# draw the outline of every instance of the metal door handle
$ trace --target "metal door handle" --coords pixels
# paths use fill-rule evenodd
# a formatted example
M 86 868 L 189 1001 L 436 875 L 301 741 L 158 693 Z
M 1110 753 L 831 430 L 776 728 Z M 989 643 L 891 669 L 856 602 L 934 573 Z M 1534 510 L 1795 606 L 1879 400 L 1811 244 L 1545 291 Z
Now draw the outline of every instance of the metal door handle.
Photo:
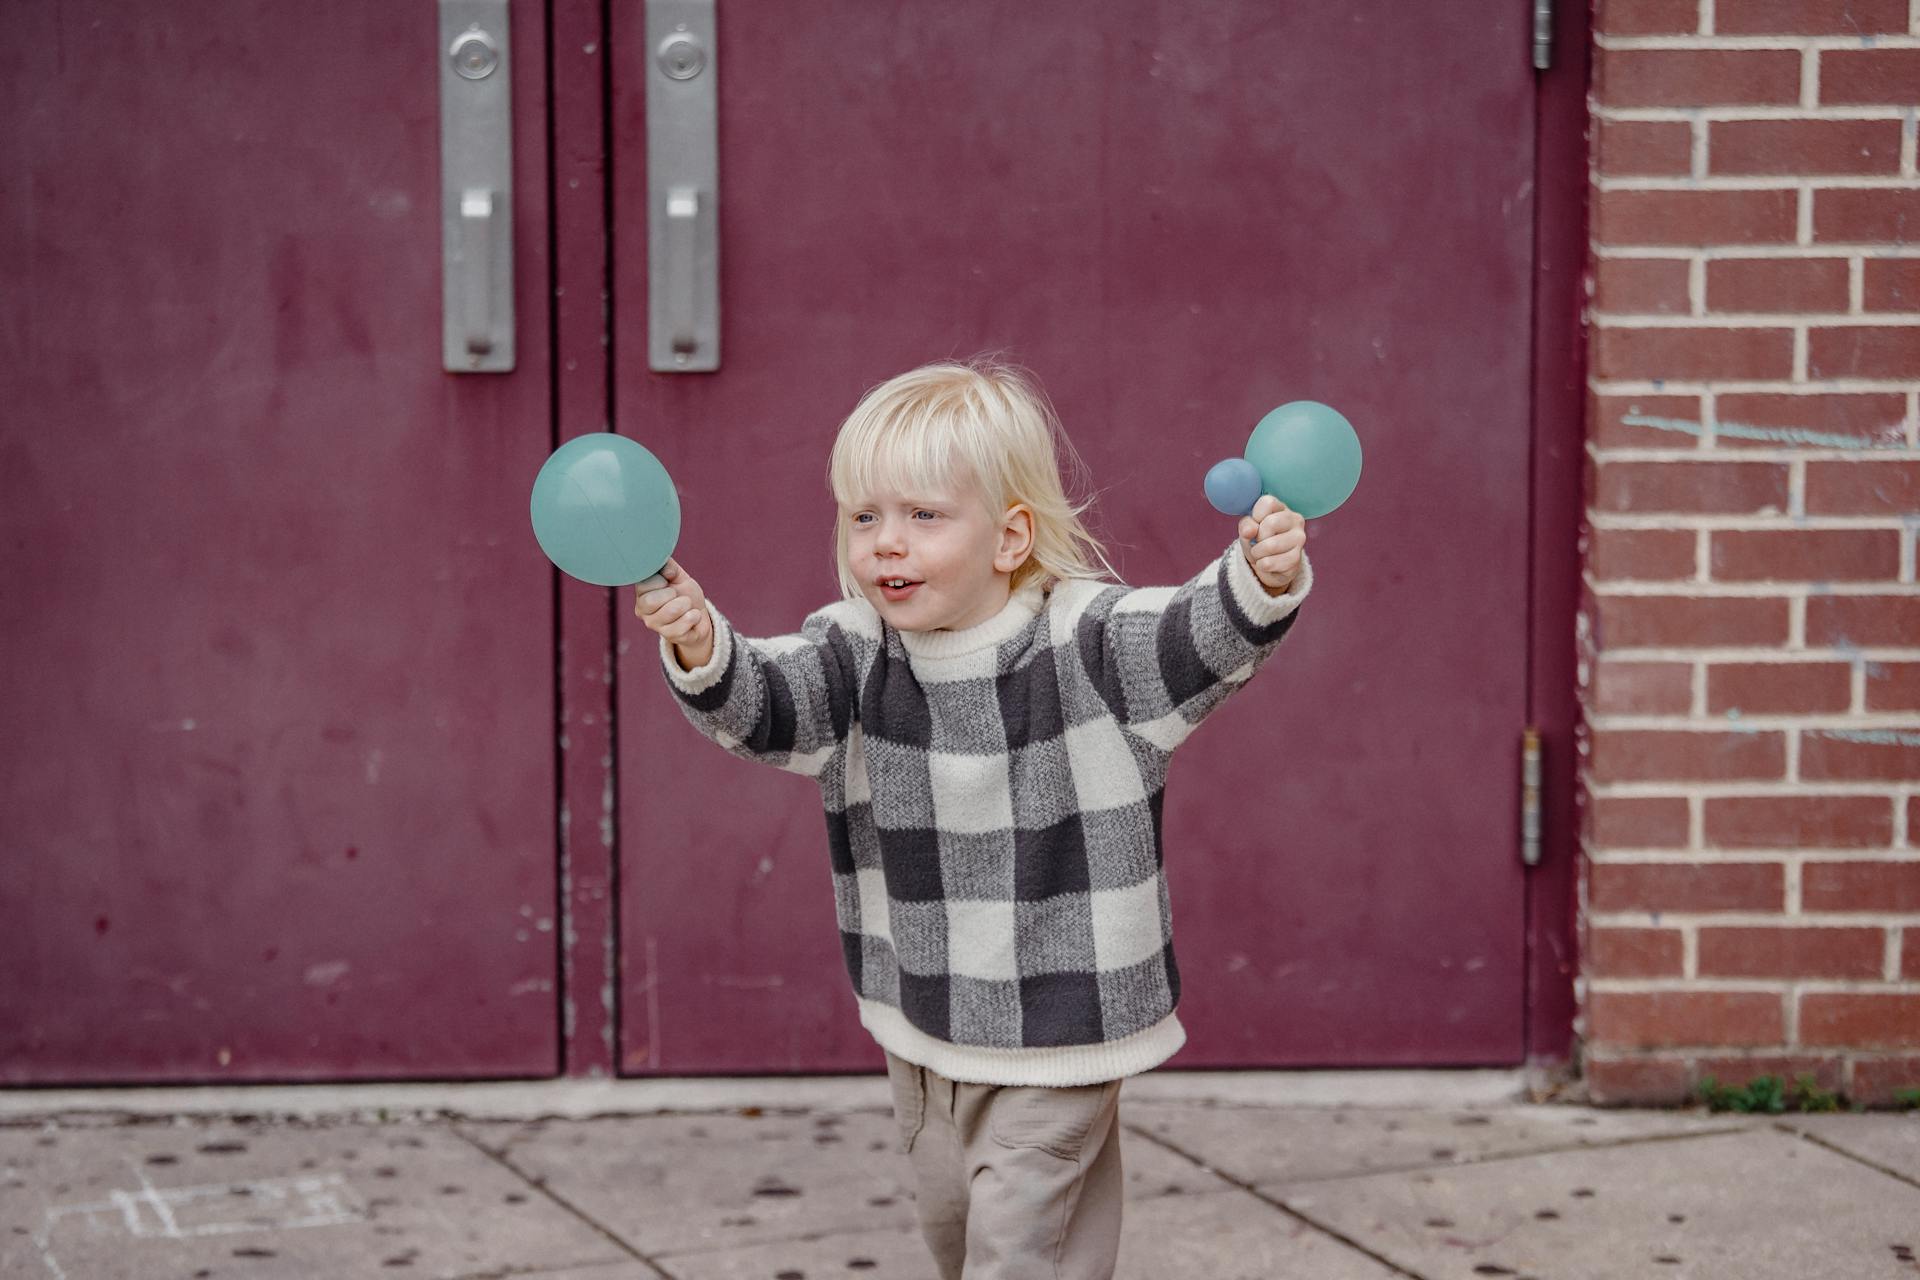
M 649 368 L 661 372 L 713 371 L 719 367 L 719 291 L 717 113 L 714 0 L 646 0 L 649 313 Z
M 508 0 L 438 0 L 441 125 L 443 367 L 450 372 L 506 372 L 515 368 L 512 154 Z
M 493 192 L 471 188 L 463 194 L 461 204 L 461 265 L 465 350 L 470 355 L 486 355 L 493 348 L 491 293 L 493 260 L 494 214 Z
M 666 304 L 672 350 L 675 360 L 689 359 L 698 351 L 696 273 L 702 202 L 698 190 L 690 188 L 673 188 L 666 197 L 667 245 L 667 273 Z

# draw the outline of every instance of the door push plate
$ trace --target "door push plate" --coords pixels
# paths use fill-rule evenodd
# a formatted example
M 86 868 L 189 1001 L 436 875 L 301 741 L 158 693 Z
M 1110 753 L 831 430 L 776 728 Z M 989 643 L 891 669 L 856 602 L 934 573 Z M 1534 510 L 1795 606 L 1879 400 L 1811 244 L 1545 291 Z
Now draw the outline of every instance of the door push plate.
M 441 176 L 443 212 L 443 366 L 449 372 L 507 372 L 514 368 L 512 127 L 508 0 L 440 0 L 438 57 L 441 112 Z
M 661 372 L 713 371 L 719 367 L 719 288 L 717 110 L 714 0 L 645 0 L 647 156 L 648 160 L 649 368 Z

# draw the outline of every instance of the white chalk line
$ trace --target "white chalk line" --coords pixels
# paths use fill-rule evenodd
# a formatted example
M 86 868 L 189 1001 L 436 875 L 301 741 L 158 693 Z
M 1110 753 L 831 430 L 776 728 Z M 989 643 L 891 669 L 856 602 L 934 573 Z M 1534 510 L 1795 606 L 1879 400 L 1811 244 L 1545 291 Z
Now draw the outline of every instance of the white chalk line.
M 128 1161 L 141 1185 L 139 1191 L 111 1190 L 103 1200 L 54 1206 L 44 1211 L 41 1227 L 31 1238 L 54 1280 L 69 1280 L 52 1247 L 54 1231 L 67 1219 L 80 1219 L 94 1238 L 112 1232 L 115 1219 L 128 1238 L 177 1240 L 268 1231 L 275 1232 L 349 1224 L 366 1220 L 366 1208 L 343 1174 L 331 1173 L 248 1180 L 236 1180 L 163 1189 L 155 1186 L 140 1167 Z M 181 1223 L 179 1211 L 199 1201 L 217 1199 L 224 1201 L 243 1197 L 251 1207 L 265 1206 L 270 1213 L 292 1210 L 282 1218 L 257 1214 L 247 1219 Z

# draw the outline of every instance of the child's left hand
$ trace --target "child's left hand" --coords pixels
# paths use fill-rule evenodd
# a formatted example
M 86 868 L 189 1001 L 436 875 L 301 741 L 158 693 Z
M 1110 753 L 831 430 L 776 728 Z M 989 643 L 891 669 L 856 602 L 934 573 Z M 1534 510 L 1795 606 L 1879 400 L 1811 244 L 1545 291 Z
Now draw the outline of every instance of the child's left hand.
M 1241 518 L 1239 525 L 1240 546 L 1256 576 L 1272 595 L 1286 594 L 1299 571 L 1307 538 L 1304 518 L 1269 493 L 1260 498 L 1249 516 Z

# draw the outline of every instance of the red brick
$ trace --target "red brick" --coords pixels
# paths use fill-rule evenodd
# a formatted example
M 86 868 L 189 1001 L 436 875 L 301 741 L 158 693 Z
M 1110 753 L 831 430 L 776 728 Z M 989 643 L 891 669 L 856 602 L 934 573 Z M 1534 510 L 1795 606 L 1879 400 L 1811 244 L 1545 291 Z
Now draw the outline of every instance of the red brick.
M 1699 396 L 1607 395 L 1597 393 L 1589 396 L 1588 420 L 1595 444 L 1602 448 L 1653 448 L 1679 450 L 1699 449 L 1703 433 L 1701 405 Z M 1660 425 L 1649 425 L 1648 418 Z
M 1835 862 L 1809 861 L 1802 869 L 1802 909 L 1809 912 L 1920 912 L 1920 862 L 1866 861 Z
M 1814 326 L 1809 329 L 1808 372 L 1810 378 L 1866 378 L 1899 379 L 1920 378 L 1920 326 L 1843 326 Z
M 1816 189 L 1813 200 L 1813 221 L 1814 239 L 1819 242 L 1871 243 L 1876 242 L 1905 243 L 1920 240 L 1920 189 L 1855 189 Z
M 1620 1058 L 1589 1054 L 1582 1065 L 1589 1101 L 1598 1106 L 1662 1106 L 1687 1102 L 1691 1096 L 1690 1076 L 1686 1062 L 1674 1059 Z
M 1896 120 L 1749 120 L 1715 122 L 1710 125 L 1707 150 L 1709 174 L 1721 175 L 1894 175 L 1900 171 L 1901 122 Z
M 1766 514 L 1784 512 L 1788 502 L 1789 467 L 1782 463 L 1654 461 L 1650 462 L 1602 462 L 1595 465 L 1595 479 L 1590 489 L 1592 505 L 1599 511 L 1618 514 L 1680 513 L 1685 514 Z
M 1752 191 L 1650 191 L 1612 190 L 1596 193 L 1593 202 L 1593 239 L 1605 245 L 1697 246 L 1723 244 L 1792 244 L 1797 236 L 1797 191 L 1784 188 Z M 1916 230 L 1920 230 L 1920 216 L 1915 217 Z
M 1629 978 L 1681 977 L 1683 964 L 1683 938 L 1678 930 L 1622 927 L 1599 927 L 1589 931 L 1584 969 L 1590 977 Z
M 1696 571 L 1696 537 L 1692 531 L 1597 529 L 1591 535 L 1589 566 L 1599 581 L 1671 581 L 1692 579 Z
M 1844 258 L 1818 259 L 1725 259 L 1708 262 L 1706 270 L 1706 304 L 1710 311 L 1746 313 L 1787 312 L 1846 312 L 1849 302 L 1848 265 Z
M 1829 1045 L 1860 1049 L 1920 1049 L 1920 994 L 1803 992 L 1800 996 L 1799 1030 L 1801 1043 L 1811 1046 Z
M 1680 107 L 1727 105 L 1796 105 L 1801 97 L 1801 55 L 1797 50 L 1661 49 L 1599 49 L 1594 65 L 1594 93 L 1599 104 L 1611 108 Z
M 1920 102 L 1920 49 L 1828 49 L 1820 51 L 1818 70 L 1819 99 L 1822 105 L 1882 104 L 1889 105 L 1912 105 Z
M 1885 940 L 1884 930 L 1876 928 L 1792 927 L 1742 927 L 1702 927 L 1698 941 L 1698 974 L 1704 978 L 1817 978 L 1874 980 L 1882 976 Z
M 1891 1056 L 1874 1058 L 1855 1057 L 1852 1085 L 1848 1092 L 1851 1101 L 1869 1107 L 1905 1105 L 1900 1098 L 1901 1093 L 1920 1088 L 1920 1056 L 1910 1057 Z
M 1865 515 L 1910 516 L 1920 509 L 1920 461 L 1809 461 L 1806 465 L 1806 511 L 1810 515 Z
M 1696 781 L 1777 780 L 1785 776 L 1784 736 L 1777 732 L 1722 733 L 1709 731 L 1611 729 L 1595 733 L 1591 758 L 1592 775 L 1599 782 L 1650 781 Z
M 1770 863 L 1625 863 L 1595 862 L 1589 868 L 1589 906 L 1593 912 L 1660 912 L 1781 911 L 1785 905 L 1784 867 Z
M 1801 433 L 1816 433 L 1821 439 L 1806 442 L 1847 447 L 1896 446 L 1904 442 L 1905 397 L 1899 393 L 1815 394 L 1729 393 L 1717 397 L 1716 420 L 1720 425 L 1715 437 L 1717 447 L 1780 447 L 1780 439 L 1767 433 L 1785 432 L 1789 440 L 1802 439 Z M 1851 437 L 1845 441 L 1824 439 L 1830 436 Z
M 1622 797 L 1597 795 L 1589 798 L 1590 838 L 1595 847 L 1621 849 L 1682 848 L 1689 840 L 1688 802 L 1683 797 Z
M 1785 380 L 1793 374 L 1793 333 L 1781 328 L 1699 328 L 1689 327 L 1629 328 L 1603 325 L 1595 331 L 1594 376 L 1606 380 Z
M 1899 573 L 1901 533 L 1897 530 L 1851 529 L 1827 530 L 1795 529 L 1755 531 L 1717 531 L 1711 534 L 1709 546 L 1709 574 L 1715 581 L 1736 582 L 1795 581 L 1820 582 L 1857 581 L 1893 581 Z
M 1882 259 L 1868 258 L 1863 261 L 1863 309 L 1874 312 L 1905 312 L 1920 311 L 1920 258 Z
M 1886 848 L 1892 843 L 1892 804 L 1885 796 L 1793 796 L 1708 797 L 1704 802 L 1703 837 L 1708 848 Z
M 1920 728 L 1910 727 L 1903 729 L 1806 729 L 1800 735 L 1800 776 L 1807 781 L 1840 781 L 1867 780 L 1905 782 L 1920 777 Z
M 1767 1076 L 1796 1081 L 1803 1075 L 1812 1075 L 1820 1088 L 1836 1092 L 1842 1089 L 1845 1059 L 1830 1055 L 1744 1054 L 1739 1056 L 1702 1055 L 1694 1063 L 1696 1076 L 1701 1079 L 1711 1076 L 1719 1085 L 1742 1088 L 1758 1077 Z
M 1851 703 L 1851 665 L 1846 663 L 1814 661 L 1796 662 L 1716 663 L 1708 666 L 1707 711 L 1717 715 L 1732 711 L 1747 715 L 1804 714 L 1847 711 Z
M 1764 992 L 1692 990 L 1663 992 L 1595 992 L 1590 999 L 1589 1024 L 1592 1041 L 1612 1046 L 1651 1049 L 1697 1046 L 1769 1046 L 1783 1043 L 1785 1031 L 1783 996 Z
M 1920 925 L 1911 925 L 1905 926 L 1901 954 L 1901 973 L 1903 978 L 1909 981 L 1920 980 Z
M 1679 259 L 1639 259 L 1603 258 L 1596 261 L 1594 307 L 1599 312 L 1685 315 L 1691 312 L 1689 290 L 1689 263 Z
M 1788 602 L 1778 598 L 1601 595 L 1597 603 L 1595 642 L 1603 648 L 1741 646 L 1784 646 L 1788 635 Z
M 1715 0 L 1715 35 L 1828 35 L 1905 34 L 1908 29 L 1907 0 Z
M 1920 596 L 1811 595 L 1806 602 L 1806 646 L 1810 648 L 1831 647 L 1913 645 L 1915 635 L 1920 635 Z
M 1676 121 L 1633 121 L 1599 120 L 1597 126 L 1594 149 L 1598 173 L 1609 176 L 1688 176 L 1692 168 L 1692 128 L 1688 123 Z
M 1920 711 L 1920 663 L 1870 662 L 1865 665 L 1864 707 L 1868 712 Z M 1913 831 L 1910 839 L 1920 844 L 1920 831 Z
M 1603 659 L 1596 664 L 1591 699 L 1592 710 L 1600 714 L 1687 714 L 1691 707 L 1691 664 L 1681 663 L 1634 662 Z
M 1595 30 L 1611 35 L 1694 34 L 1699 29 L 1699 0 L 1598 0 Z

